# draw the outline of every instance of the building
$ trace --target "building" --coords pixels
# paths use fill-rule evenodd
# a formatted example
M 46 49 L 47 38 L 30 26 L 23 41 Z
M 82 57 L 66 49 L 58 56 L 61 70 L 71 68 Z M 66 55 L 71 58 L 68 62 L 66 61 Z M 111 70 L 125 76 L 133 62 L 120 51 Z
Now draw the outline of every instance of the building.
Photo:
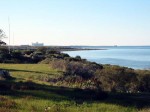
M 42 43 L 35 42 L 37 43 L 32 43 L 32 46 L 44 46 L 44 44 Z

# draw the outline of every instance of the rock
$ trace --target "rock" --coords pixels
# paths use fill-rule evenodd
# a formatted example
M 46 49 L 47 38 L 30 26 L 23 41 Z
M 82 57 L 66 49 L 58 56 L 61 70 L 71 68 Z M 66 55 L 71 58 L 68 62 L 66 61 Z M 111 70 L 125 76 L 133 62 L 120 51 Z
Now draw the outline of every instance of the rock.
M 4 70 L 0 70 L 0 80 L 4 80 L 11 79 L 12 78 L 9 73 L 8 71 Z

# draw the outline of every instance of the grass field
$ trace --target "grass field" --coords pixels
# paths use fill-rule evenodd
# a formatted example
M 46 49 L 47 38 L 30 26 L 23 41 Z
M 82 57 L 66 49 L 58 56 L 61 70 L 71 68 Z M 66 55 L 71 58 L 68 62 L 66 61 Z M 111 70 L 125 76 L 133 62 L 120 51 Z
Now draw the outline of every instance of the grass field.
M 0 112 L 150 112 L 150 94 L 109 94 L 108 98 L 104 100 L 91 100 L 87 97 L 85 97 L 88 92 L 86 93 L 78 90 L 74 88 L 64 87 L 51 85 L 51 84 L 45 81 L 43 81 L 44 78 L 51 77 L 56 77 L 61 74 L 61 72 L 54 70 L 53 70 L 46 64 L 0 64 L 0 69 L 4 69 L 8 70 L 13 78 L 12 80 L 4 81 L 0 81 L 0 85 L 3 89 L 0 93 Z M 10 89 L 5 89 L 5 87 L 7 88 L 8 86 L 12 88 Z

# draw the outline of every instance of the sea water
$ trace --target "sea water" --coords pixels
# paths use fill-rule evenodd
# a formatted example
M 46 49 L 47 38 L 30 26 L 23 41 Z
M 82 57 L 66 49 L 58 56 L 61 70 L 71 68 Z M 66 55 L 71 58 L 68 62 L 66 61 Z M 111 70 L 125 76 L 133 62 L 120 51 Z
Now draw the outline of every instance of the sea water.
M 136 69 L 150 69 L 150 46 L 78 46 L 79 49 L 80 48 L 97 49 L 104 49 L 102 50 L 91 50 L 73 51 L 68 51 L 64 53 L 68 53 L 69 55 L 74 57 L 78 55 L 79 56 L 93 62 L 96 62 L 102 64 L 107 64 L 123 66 Z M 73 47 L 75 47 L 77 48 L 76 46 Z

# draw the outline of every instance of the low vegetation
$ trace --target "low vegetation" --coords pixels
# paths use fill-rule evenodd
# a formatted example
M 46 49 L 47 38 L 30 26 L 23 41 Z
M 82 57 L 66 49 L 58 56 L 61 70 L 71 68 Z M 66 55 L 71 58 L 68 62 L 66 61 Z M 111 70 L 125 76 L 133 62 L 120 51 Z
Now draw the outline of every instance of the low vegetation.
M 121 112 L 145 112 L 149 111 L 150 100 L 149 93 L 106 93 L 96 89 L 88 89 L 78 88 L 72 85 L 67 84 L 66 82 L 63 84 L 58 84 L 54 81 L 53 83 L 49 81 L 45 81 L 44 79 L 62 77 L 64 72 L 52 69 L 49 65 L 50 64 L 0 64 L 0 68 L 5 70 L 10 71 L 11 76 L 14 79 L 0 80 L 0 111 L 3 112 L 59 112 L 79 112 L 77 111 L 86 112 Z
M 103 65 L 92 62 L 90 62 L 85 59 L 83 59 L 79 56 L 71 57 L 67 54 L 61 53 L 59 51 L 49 50 L 47 48 L 43 47 L 33 51 L 32 50 L 18 51 L 11 51 L 10 54 L 6 47 L 0 47 L 0 61 L 4 64 L 0 64 L 0 112 L 45 112 L 77 112 L 79 111 L 84 112 L 146 112 L 150 111 L 150 70 L 135 70 L 130 68 L 117 66 L 107 65 Z M 14 63 L 16 64 L 9 64 Z
M 63 77 L 59 78 L 57 78 L 57 82 L 62 82 L 62 81 L 67 83 L 68 82 L 73 83 L 70 85 L 76 84 L 76 87 L 84 88 L 97 89 L 95 88 L 100 89 L 103 91 L 114 92 L 133 93 L 146 92 L 150 92 L 150 81 L 149 83 L 150 77 L 150 71 L 146 70 L 135 70 L 130 68 L 117 66 L 107 65 L 102 65 L 95 63 L 83 60 L 76 60 L 70 61 L 62 59 L 55 59 L 50 61 L 49 60 L 50 67 L 57 70 L 63 71 Z

